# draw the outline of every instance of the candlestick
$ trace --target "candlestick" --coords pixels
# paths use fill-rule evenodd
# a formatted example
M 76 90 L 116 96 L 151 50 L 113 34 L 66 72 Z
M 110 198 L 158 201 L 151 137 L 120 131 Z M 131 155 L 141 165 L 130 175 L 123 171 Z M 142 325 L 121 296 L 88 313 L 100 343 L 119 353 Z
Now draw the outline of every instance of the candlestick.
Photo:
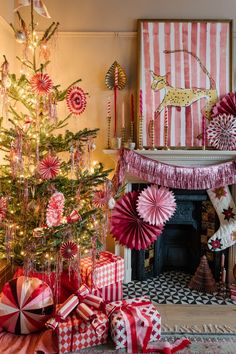
M 131 142 L 134 142 L 134 121 L 131 121 L 130 124 L 130 138 Z
M 122 127 L 121 132 L 121 136 L 122 140 L 121 144 L 123 148 L 124 147 L 126 140 L 126 131 L 125 127 Z
M 226 281 L 226 270 L 227 269 L 223 268 L 222 275 L 222 283 L 225 283 Z
M 165 107 L 164 116 L 164 149 L 168 150 L 169 149 L 168 146 L 168 111 L 167 107 Z
M 122 128 L 125 128 L 125 105 L 123 101 L 122 106 Z
M 139 144 L 138 148 L 141 150 L 143 150 L 143 119 L 141 115 L 139 118 Z
M 131 94 L 131 122 L 134 122 L 134 96 L 135 95 Z
M 143 117 L 143 106 L 142 93 L 142 89 L 140 89 L 139 96 L 139 112 L 141 117 Z
M 206 124 L 205 117 L 206 116 L 202 115 L 202 149 L 205 150 L 206 144 Z
M 221 268 L 224 268 L 225 261 L 225 257 L 224 252 L 221 257 Z
M 155 122 L 153 118 L 150 123 L 151 123 L 151 147 L 154 151 L 155 147 Z

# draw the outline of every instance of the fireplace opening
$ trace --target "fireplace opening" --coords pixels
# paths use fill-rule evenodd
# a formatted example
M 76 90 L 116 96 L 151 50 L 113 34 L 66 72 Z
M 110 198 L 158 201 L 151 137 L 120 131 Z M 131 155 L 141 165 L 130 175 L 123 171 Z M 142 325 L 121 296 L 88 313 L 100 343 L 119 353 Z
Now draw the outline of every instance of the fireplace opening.
M 182 190 L 172 189 L 175 195 L 177 207 L 175 213 L 172 217 L 165 225 L 164 230 L 155 243 L 146 250 L 137 251 L 132 249 L 132 280 L 143 280 L 149 277 L 158 275 L 164 272 L 173 270 L 184 272 L 190 274 L 194 274 L 200 262 L 200 259 L 203 254 L 207 255 L 209 265 L 216 280 L 219 280 L 220 274 L 220 261 L 222 252 L 210 252 L 207 246 L 208 239 L 212 236 L 219 226 L 219 220 L 214 208 L 205 190 L 196 191 L 194 190 Z M 133 190 L 140 189 L 140 185 L 134 185 Z M 225 254 L 227 258 L 227 250 Z

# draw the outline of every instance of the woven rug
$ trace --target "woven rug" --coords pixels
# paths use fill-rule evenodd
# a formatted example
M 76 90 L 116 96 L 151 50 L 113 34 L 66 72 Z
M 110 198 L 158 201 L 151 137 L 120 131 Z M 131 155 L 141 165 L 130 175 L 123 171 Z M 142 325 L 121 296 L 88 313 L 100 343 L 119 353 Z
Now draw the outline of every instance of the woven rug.
M 167 341 L 172 343 L 179 338 L 186 337 L 192 342 L 188 347 L 183 350 L 176 352 L 182 354 L 236 354 L 236 334 L 225 334 L 203 333 L 194 333 L 172 332 L 162 332 L 162 341 Z M 114 346 L 111 341 L 105 345 L 84 349 L 79 351 L 80 353 L 93 354 L 123 353 L 125 353 L 125 350 L 115 350 Z

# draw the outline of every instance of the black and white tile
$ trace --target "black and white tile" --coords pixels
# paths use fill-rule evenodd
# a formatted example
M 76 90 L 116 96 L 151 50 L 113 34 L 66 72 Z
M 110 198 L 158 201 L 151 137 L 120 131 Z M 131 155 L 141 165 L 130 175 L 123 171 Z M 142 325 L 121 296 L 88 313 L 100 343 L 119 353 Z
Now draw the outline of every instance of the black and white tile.
M 150 297 L 154 301 L 159 304 L 204 304 L 211 305 L 216 304 L 221 305 L 236 304 L 234 301 L 229 298 L 224 298 L 216 293 L 212 294 L 208 294 L 189 289 L 188 285 L 192 276 L 184 273 L 171 271 L 172 272 L 166 272 L 154 278 L 152 278 L 142 281 L 133 281 L 123 285 L 124 298 L 131 298 L 143 296 L 145 295 Z

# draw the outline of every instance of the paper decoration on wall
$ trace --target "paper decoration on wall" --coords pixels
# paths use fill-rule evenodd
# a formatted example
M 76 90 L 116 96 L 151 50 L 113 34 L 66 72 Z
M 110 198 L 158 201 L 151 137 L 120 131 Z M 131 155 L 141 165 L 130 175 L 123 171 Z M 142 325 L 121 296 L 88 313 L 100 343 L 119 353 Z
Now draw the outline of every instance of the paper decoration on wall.
M 208 126 L 206 131 L 207 133 L 207 137 L 209 144 L 217 149 L 222 150 L 235 150 L 236 148 L 236 116 L 234 116 L 230 114 L 220 114 L 211 120 L 210 124 Z
M 161 234 L 163 227 L 162 225 L 155 226 L 151 225 L 140 218 L 137 212 L 136 207 L 138 196 L 138 192 L 129 192 L 123 196 L 117 201 L 115 206 L 112 211 L 111 228 L 111 232 L 114 238 L 122 244 L 129 248 L 138 250 L 145 249 L 156 240 L 159 235 Z
M 208 246 L 210 250 L 215 251 L 220 251 L 232 246 L 236 243 L 236 207 L 231 194 L 228 186 L 206 190 L 219 218 L 220 223 L 220 227 L 216 232 L 208 241 Z
M 68 91 L 66 97 L 66 101 L 68 108 L 72 114 L 79 115 L 83 113 L 86 107 L 87 103 L 86 94 L 83 90 L 83 89 L 77 86 L 72 86 Z
M 152 225 L 157 225 L 164 224 L 174 213 L 176 209 L 176 204 L 174 194 L 168 189 L 164 187 L 157 188 L 159 187 L 154 185 L 147 188 L 141 192 L 138 198 L 137 209 L 139 216 L 144 219 L 144 221 L 148 222 Z
M 236 92 L 231 92 L 221 98 L 215 105 L 213 108 L 212 113 L 212 117 L 215 117 L 221 114 L 223 114 L 232 115 L 236 117 Z

